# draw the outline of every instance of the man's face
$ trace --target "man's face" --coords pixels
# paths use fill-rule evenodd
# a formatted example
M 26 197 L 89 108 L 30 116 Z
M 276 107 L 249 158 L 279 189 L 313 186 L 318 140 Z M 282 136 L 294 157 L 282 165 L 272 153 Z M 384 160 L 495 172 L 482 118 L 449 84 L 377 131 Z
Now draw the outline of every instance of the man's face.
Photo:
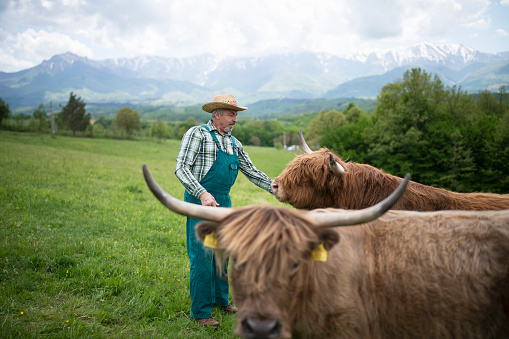
M 213 123 L 220 132 L 221 134 L 231 132 L 233 128 L 233 127 L 237 121 L 237 116 L 238 112 L 234 110 L 223 110 L 223 115 L 218 114 L 220 113 L 215 113 L 215 118 L 213 121 Z

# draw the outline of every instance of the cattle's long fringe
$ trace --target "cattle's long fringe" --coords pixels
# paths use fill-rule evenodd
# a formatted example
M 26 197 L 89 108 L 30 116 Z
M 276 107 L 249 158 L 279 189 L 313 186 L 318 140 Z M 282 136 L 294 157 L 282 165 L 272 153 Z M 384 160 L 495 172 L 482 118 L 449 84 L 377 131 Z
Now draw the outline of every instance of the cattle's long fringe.
M 268 207 L 264 208 L 250 208 L 238 209 L 224 220 L 218 234 L 222 251 L 217 251 L 217 259 L 220 266 L 232 252 L 236 254 L 232 259 L 233 269 L 243 269 L 248 280 L 254 283 L 254 289 L 261 289 L 265 286 L 267 281 L 275 281 L 278 277 L 287 275 L 281 273 L 290 272 L 292 264 L 303 257 L 310 257 L 310 250 L 319 244 L 320 240 L 314 228 L 310 227 L 311 222 L 298 212 L 282 208 Z M 258 225 L 257 232 L 253 232 L 244 226 L 248 225 Z M 279 284 L 286 284 L 282 280 Z M 291 217 L 287 217 L 290 212 Z

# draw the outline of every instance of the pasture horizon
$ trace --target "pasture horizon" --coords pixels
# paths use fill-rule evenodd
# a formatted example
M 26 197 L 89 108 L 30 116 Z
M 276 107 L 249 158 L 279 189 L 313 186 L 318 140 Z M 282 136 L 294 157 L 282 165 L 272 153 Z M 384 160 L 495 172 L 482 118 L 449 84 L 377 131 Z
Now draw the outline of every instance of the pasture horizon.
M 144 183 L 141 164 L 146 163 L 158 183 L 171 194 L 182 200 L 184 189 L 173 173 L 180 140 L 166 140 L 160 143 L 152 139 L 135 140 L 89 139 L 2 131 L 0 135 L 1 172 L 0 189 L 2 227 L 0 231 L 0 318 L 2 338 L 45 337 L 59 338 L 82 337 L 109 338 L 140 337 L 233 338 L 234 315 L 226 315 L 215 309 L 213 315 L 222 325 L 219 330 L 205 329 L 193 323 L 189 315 L 188 272 L 189 268 L 185 240 L 185 218 L 169 211 L 157 201 Z M 295 156 L 292 152 L 263 147 L 245 146 L 256 167 L 275 178 Z M 243 175 L 239 175 L 231 194 L 234 207 L 265 204 L 282 205 L 273 197 L 249 182 Z

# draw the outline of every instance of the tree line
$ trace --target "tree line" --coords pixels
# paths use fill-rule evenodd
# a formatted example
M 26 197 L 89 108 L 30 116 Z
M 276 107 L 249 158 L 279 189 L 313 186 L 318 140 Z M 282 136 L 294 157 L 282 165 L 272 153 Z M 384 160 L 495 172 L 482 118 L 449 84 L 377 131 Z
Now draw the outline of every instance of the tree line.
M 509 193 L 509 97 L 504 86 L 495 94 L 484 90 L 475 96 L 470 95 L 455 86 L 445 87 L 439 78 L 417 68 L 405 72 L 402 81 L 385 85 L 377 98 L 377 105 L 372 115 L 368 115 L 354 106 L 350 106 L 340 114 L 336 112 L 320 113 L 319 117 L 311 122 L 307 131 L 309 138 L 318 140 L 320 146 L 327 147 L 345 159 L 361 163 L 367 163 L 399 177 L 410 171 L 413 180 L 425 184 L 463 192 L 480 192 Z
M 473 96 L 455 86 L 449 87 L 444 85 L 438 77 L 418 68 L 405 72 L 401 81 L 387 84 L 380 92 L 374 112 L 365 112 L 352 103 L 342 111 L 333 110 L 286 116 L 275 120 L 260 120 L 240 117 L 233 134 L 245 145 L 280 147 L 300 144 L 298 132 L 302 126 L 308 143 L 312 148 L 327 147 L 347 161 L 370 164 L 394 175 L 401 176 L 410 171 L 413 180 L 425 184 L 463 192 L 481 191 L 486 192 L 509 193 L 509 95 L 503 85 L 496 94 L 485 90 Z M 60 131 L 82 136 L 124 138 L 151 137 L 161 141 L 165 139 L 180 139 L 190 127 L 205 123 L 210 115 L 204 112 L 201 122 L 190 116 L 186 121 L 142 121 L 139 112 L 129 107 L 120 108 L 114 118 L 100 117 L 93 120 L 90 114 L 86 113 L 84 101 L 71 92 L 68 103 L 55 116 L 55 125 Z M 19 116 L 10 117 L 8 106 L 0 98 L 0 120 L 5 120 L 2 127 L 16 130 L 47 131 L 50 125 L 49 117 L 42 104 L 36 109 L 31 117 Z

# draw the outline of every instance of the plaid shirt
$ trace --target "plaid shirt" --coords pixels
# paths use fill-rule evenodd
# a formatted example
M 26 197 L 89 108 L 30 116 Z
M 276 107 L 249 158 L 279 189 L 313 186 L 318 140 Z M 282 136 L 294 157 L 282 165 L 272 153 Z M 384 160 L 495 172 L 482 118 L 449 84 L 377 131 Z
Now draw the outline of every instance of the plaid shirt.
M 176 169 L 175 174 L 190 194 L 198 198 L 206 189 L 199 183 L 205 176 L 216 160 L 218 150 L 212 137 L 206 129 L 200 126 L 194 126 L 187 131 L 184 135 L 181 142 L 179 153 L 176 160 Z M 240 171 L 252 182 L 256 185 L 272 194 L 270 185 L 272 181 L 266 174 L 258 170 L 253 164 L 248 155 L 244 150 L 242 145 L 235 137 L 235 142 L 237 147 L 240 167 Z M 232 138 L 231 132 L 221 135 L 210 119 L 207 126 L 216 136 L 223 150 L 230 155 L 234 154 Z

